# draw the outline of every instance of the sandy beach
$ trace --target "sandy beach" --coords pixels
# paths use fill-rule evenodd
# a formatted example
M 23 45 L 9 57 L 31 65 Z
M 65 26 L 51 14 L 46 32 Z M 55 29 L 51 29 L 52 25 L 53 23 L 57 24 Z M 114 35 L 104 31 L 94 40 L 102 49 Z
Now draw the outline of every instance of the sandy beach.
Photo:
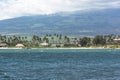
M 90 47 L 77 47 L 73 48 L 75 47 L 67 48 L 12 48 L 6 47 L 4 48 L 0 48 L 1 49 L 120 49 L 120 48 L 109 48 L 97 47 L 96 48 Z

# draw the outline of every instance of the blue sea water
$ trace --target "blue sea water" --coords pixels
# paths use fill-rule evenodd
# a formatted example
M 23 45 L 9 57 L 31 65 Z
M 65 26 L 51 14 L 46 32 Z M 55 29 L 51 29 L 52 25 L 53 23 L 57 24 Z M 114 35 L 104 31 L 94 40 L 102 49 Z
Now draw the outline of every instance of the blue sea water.
M 21 50 L 0 50 L 0 80 L 120 80 L 120 50 L 114 50 L 116 49 L 111 50 L 109 49 L 105 49 L 81 50 L 76 49 L 71 50 L 67 49 L 60 49 L 62 50 L 56 49 L 23 49 Z

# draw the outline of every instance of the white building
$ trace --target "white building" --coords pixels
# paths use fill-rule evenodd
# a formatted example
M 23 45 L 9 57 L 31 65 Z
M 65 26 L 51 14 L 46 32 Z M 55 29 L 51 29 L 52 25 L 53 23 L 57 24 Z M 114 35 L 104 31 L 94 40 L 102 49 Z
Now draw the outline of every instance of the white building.
M 5 43 L 1 43 L 0 46 L 0 48 L 6 48 L 7 46 L 7 44 Z
M 41 46 L 45 46 L 43 47 L 49 46 L 49 44 L 45 42 L 44 42 L 39 45 Z
M 112 40 L 116 43 L 120 43 L 120 38 L 117 38 Z
M 22 44 L 17 44 L 16 46 L 17 48 L 21 48 L 26 47 Z

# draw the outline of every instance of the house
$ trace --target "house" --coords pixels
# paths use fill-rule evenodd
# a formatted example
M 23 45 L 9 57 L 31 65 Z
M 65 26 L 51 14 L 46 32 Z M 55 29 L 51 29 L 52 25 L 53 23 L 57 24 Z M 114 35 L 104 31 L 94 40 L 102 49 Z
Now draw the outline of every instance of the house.
M 21 48 L 26 47 L 24 45 L 19 43 L 19 44 L 16 45 L 17 48 Z
M 45 47 L 49 46 L 49 44 L 45 42 L 44 42 L 39 45 Z
M 112 40 L 115 42 L 120 42 L 120 38 L 116 38 Z
M 63 47 L 65 45 L 61 43 L 54 44 L 56 43 L 52 44 L 51 43 L 51 47 Z
M 6 48 L 7 46 L 7 44 L 5 43 L 1 43 L 0 46 L 0 48 Z

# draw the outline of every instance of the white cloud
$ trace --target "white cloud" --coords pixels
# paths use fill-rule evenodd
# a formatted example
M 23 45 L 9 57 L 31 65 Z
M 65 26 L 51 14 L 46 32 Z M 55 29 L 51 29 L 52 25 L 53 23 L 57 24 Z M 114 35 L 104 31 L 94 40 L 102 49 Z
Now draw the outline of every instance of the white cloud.
M 28 15 L 44 14 L 50 14 L 58 12 L 72 11 L 81 10 L 89 10 L 98 9 L 113 8 L 119 8 L 120 6 L 120 1 L 118 0 L 108 0 L 110 1 L 106 0 L 0 0 L 0 20 L 5 19 L 16 17 Z

